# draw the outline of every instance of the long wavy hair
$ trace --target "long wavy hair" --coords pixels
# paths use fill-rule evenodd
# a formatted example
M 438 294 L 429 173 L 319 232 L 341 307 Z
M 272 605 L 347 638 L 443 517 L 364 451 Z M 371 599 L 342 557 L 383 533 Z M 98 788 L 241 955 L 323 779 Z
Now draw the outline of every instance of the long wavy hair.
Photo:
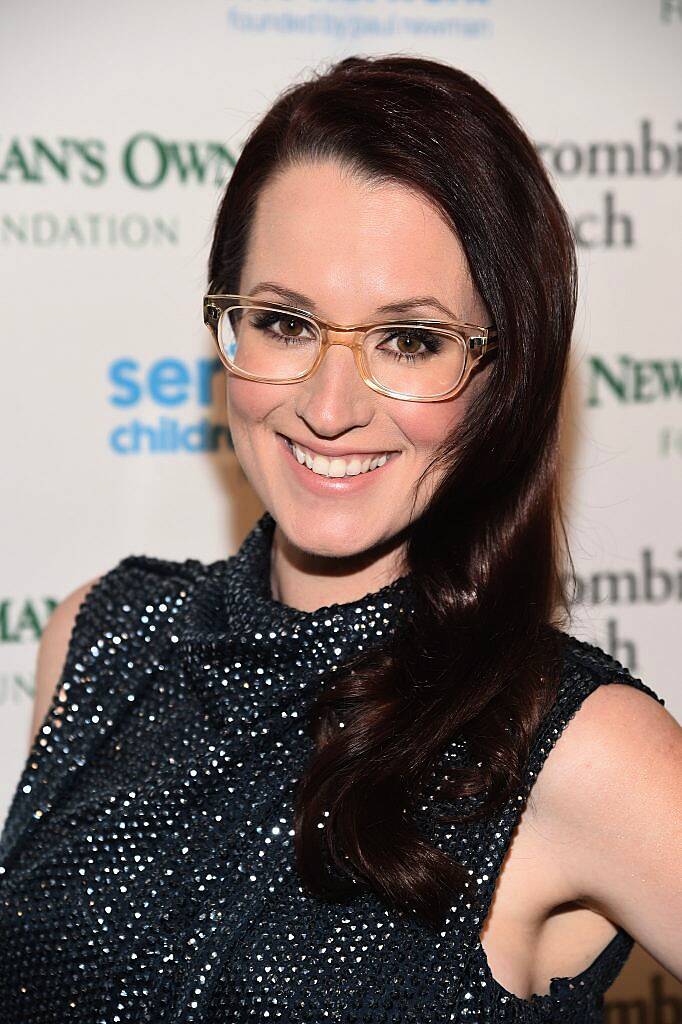
M 444 471 L 424 511 L 409 526 L 404 562 L 418 598 L 415 612 L 383 650 L 355 658 L 317 695 L 309 722 L 315 750 L 296 787 L 295 866 L 308 889 L 324 899 L 342 899 L 366 884 L 393 906 L 413 912 L 436 929 L 468 877 L 465 868 L 422 835 L 413 812 L 447 745 L 464 737 L 473 765 L 449 772 L 438 793 L 438 802 L 479 795 L 467 811 L 438 814 L 440 821 L 474 821 L 498 809 L 517 787 L 537 729 L 554 700 L 560 680 L 562 628 L 571 613 L 563 554 L 573 569 L 561 508 L 558 442 L 560 407 L 576 304 L 577 278 L 575 247 L 570 224 L 532 143 L 512 114 L 469 74 L 434 60 L 402 55 L 346 58 L 283 91 L 250 134 L 237 161 L 218 210 L 209 261 L 209 291 L 238 293 L 256 202 L 268 179 L 290 166 L 330 160 L 367 180 L 402 183 L 435 205 L 456 233 L 466 254 L 473 280 L 494 321 L 500 341 L 489 375 L 467 418 L 442 444 L 431 463 Z

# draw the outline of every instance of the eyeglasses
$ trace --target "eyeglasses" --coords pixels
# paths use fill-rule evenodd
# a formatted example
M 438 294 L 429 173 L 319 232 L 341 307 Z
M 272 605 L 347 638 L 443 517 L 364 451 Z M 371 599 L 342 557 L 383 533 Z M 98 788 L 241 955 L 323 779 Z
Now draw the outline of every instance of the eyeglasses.
M 440 401 L 451 398 L 463 388 L 473 369 L 485 353 L 498 345 L 496 329 L 462 322 L 448 322 L 431 319 L 343 326 L 325 322 L 308 311 L 254 299 L 248 295 L 208 294 L 203 297 L 203 317 L 214 338 L 222 364 L 238 377 L 263 383 L 291 384 L 306 380 L 314 374 L 331 345 L 344 345 L 352 350 L 357 368 L 364 382 L 375 392 L 406 401 Z

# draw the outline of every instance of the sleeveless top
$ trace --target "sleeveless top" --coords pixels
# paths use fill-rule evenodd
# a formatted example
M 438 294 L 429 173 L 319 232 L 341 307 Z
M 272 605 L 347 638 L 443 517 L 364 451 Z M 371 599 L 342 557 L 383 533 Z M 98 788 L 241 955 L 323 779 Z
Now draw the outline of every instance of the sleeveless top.
M 210 564 L 129 555 L 98 580 L 79 608 L 60 682 L 21 775 L 0 840 L 0 1015 L 5 1024 L 160 1024 L 255 1022 L 390 1024 L 438 1022 L 602 1022 L 603 996 L 629 955 L 634 939 L 621 928 L 586 970 L 574 977 L 553 977 L 549 992 L 522 999 L 494 980 L 479 938 L 501 866 L 530 790 L 550 750 L 585 698 L 602 683 L 625 682 L 665 702 L 604 651 L 562 632 L 564 658 L 559 696 L 538 730 L 520 787 L 493 818 L 460 827 L 441 823 L 432 840 L 467 868 L 471 881 L 466 894 L 455 899 L 441 931 L 428 927 L 413 914 L 390 909 L 364 887 L 342 903 L 313 898 L 299 883 L 293 860 L 293 786 L 312 754 L 305 710 L 323 675 L 335 671 L 349 654 L 384 643 L 410 608 L 409 574 L 358 601 L 303 612 L 271 597 L 269 577 L 273 519 L 266 511 L 233 557 Z M 454 764 L 464 753 L 462 743 L 453 743 L 447 754 Z

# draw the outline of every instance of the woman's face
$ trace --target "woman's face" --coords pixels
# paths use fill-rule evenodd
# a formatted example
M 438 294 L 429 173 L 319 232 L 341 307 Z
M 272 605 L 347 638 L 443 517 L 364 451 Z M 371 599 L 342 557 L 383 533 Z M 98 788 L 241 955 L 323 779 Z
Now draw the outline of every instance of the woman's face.
M 291 545 L 312 555 L 343 557 L 368 553 L 377 545 L 387 545 L 421 513 L 437 480 L 432 473 L 413 506 L 416 483 L 443 439 L 461 422 L 487 371 L 473 374 L 464 390 L 452 400 L 431 403 L 401 401 L 373 392 L 360 378 L 350 348 L 332 345 L 314 376 L 304 382 L 286 385 L 262 384 L 226 374 L 229 424 L 237 457 L 251 485 Z M 344 325 L 401 318 L 375 312 L 382 305 L 432 295 L 450 311 L 451 317 L 484 326 L 491 320 L 471 281 L 466 258 L 457 237 L 425 200 L 400 185 L 363 183 L 351 180 L 335 163 L 325 162 L 289 168 L 267 185 L 259 197 L 246 260 L 240 282 L 240 293 L 307 309 L 328 321 Z M 393 453 L 384 465 L 369 472 L 340 478 L 317 475 L 294 457 L 284 439 L 291 440 L 313 453 L 359 457 L 362 465 L 372 454 Z M 411 319 L 422 317 L 448 319 L 436 306 L 421 302 L 401 315 Z M 262 282 L 269 282 L 302 294 L 306 301 L 293 301 Z

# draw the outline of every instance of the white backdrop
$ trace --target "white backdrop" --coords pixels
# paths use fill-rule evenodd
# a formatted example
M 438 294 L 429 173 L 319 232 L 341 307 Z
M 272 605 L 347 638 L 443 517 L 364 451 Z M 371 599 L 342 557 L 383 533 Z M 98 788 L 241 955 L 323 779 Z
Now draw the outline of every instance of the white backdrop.
M 0 410 L 3 430 L 2 573 L 0 600 L 0 818 L 4 816 L 27 752 L 37 640 L 56 600 L 129 553 L 210 560 L 232 554 L 261 510 L 232 455 L 224 417 L 222 375 L 200 314 L 211 225 L 224 184 L 249 129 L 282 88 L 320 65 L 352 53 L 398 52 L 440 58 L 477 76 L 518 116 L 543 156 L 575 226 L 580 252 L 581 286 L 565 426 L 569 529 L 580 585 L 573 632 L 606 648 L 659 693 L 672 713 L 682 719 L 678 645 L 682 576 L 680 535 L 682 251 L 682 0 L 578 0 L 290 0 L 170 0 L 159 2 L 64 0 L 58 4 L 5 0 L 0 11 L 0 72 L 4 101 L 0 131 L 0 254 L 2 270 Z M 640 961 L 612 991 L 662 1022 L 682 1020 L 680 988 L 651 961 Z

